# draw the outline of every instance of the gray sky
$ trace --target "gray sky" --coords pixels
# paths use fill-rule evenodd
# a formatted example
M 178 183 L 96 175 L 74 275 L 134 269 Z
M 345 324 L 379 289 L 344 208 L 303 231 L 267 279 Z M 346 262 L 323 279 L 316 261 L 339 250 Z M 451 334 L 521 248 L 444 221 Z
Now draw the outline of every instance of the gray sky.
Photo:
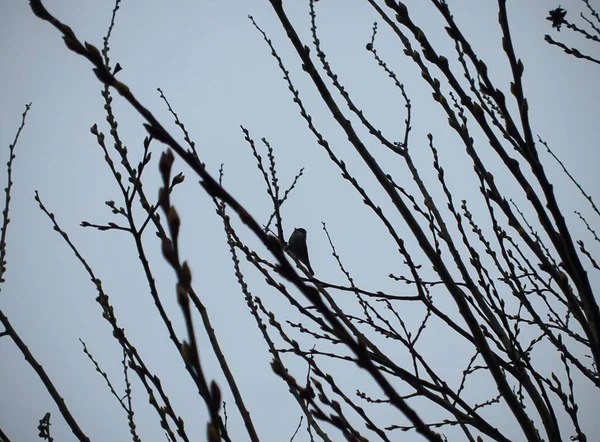
M 96 292 L 88 277 L 32 198 L 35 189 L 92 266 L 113 301 L 120 322 L 149 365 L 160 375 L 191 435 L 202 441 L 207 415 L 166 334 L 153 305 L 130 237 L 120 232 L 99 232 L 78 227 L 82 220 L 99 223 L 114 221 L 104 201 L 121 197 L 89 128 L 94 124 L 108 134 L 100 88 L 89 63 L 66 49 L 57 30 L 33 16 L 26 1 L 4 0 L 0 5 L 0 98 L 0 143 L 5 159 L 26 103 L 34 102 L 17 148 L 5 283 L 0 294 L 0 304 L 35 356 L 45 367 L 87 434 L 95 440 L 123 440 L 128 434 L 126 418 L 81 349 L 80 337 L 121 389 L 120 352 L 95 300 Z M 273 41 L 318 126 L 338 154 L 370 190 L 376 185 L 321 103 L 266 0 L 220 2 L 216 0 L 169 2 L 124 0 L 112 37 L 111 60 L 124 66 L 119 77 L 160 120 L 182 140 L 155 88 L 160 87 L 184 122 L 210 172 L 216 176 L 221 163 L 225 164 L 225 187 L 263 223 L 271 212 L 263 185 L 239 126 L 247 127 L 258 145 L 265 136 L 275 149 L 282 187 L 287 187 L 301 166 L 306 173 L 284 210 L 286 234 L 303 225 L 308 231 L 312 264 L 318 276 L 331 282 L 344 282 L 329 250 L 320 222 L 327 222 L 339 253 L 357 281 L 365 287 L 410 295 L 410 289 L 387 280 L 388 273 L 401 273 L 402 262 L 380 226 L 310 134 L 264 41 L 247 17 L 250 13 Z M 174 199 L 183 219 L 183 256 L 191 262 L 196 286 L 214 321 L 215 329 L 235 371 L 262 440 L 290 440 L 301 413 L 288 394 L 285 385 L 271 373 L 268 354 L 235 281 L 221 223 L 214 213 L 214 206 L 179 159 L 174 167 L 185 172 L 188 180 Z M 551 28 L 545 18 L 553 2 L 508 2 L 517 51 L 525 64 L 525 84 L 535 132 L 548 142 L 592 196 L 598 187 L 597 166 L 598 66 L 568 57 L 542 41 Z M 397 93 L 365 49 L 376 17 L 364 1 L 324 0 L 317 3 L 320 36 L 333 67 L 365 113 L 392 139 L 402 139 L 405 108 Z M 411 145 L 417 162 L 432 173 L 426 134 L 432 132 L 456 200 L 477 198 L 478 190 L 462 147 L 425 88 L 418 71 L 380 23 L 378 49 L 405 84 L 414 109 Z M 53 436 L 60 441 L 73 438 L 36 376 L 9 340 L 0 338 L 0 427 L 16 440 L 35 440 L 37 423 L 47 410 L 52 412 Z M 451 3 L 456 18 L 479 55 L 486 60 L 493 79 L 506 89 L 509 69 L 502 55 L 494 1 L 465 0 Z M 101 47 L 112 12 L 112 2 L 48 0 L 43 4 L 82 39 Z M 174 274 L 162 261 L 157 241 L 147 245 L 162 296 L 179 331 L 184 330 L 174 293 Z M 453 59 L 452 45 L 441 38 L 440 21 L 426 1 L 407 1 L 414 19 L 434 42 L 438 51 Z M 144 132 L 140 117 L 116 96 L 114 104 L 124 141 L 131 152 L 141 151 Z M 137 421 L 142 440 L 165 440 L 139 381 L 133 380 Z M 229 428 L 235 441 L 247 438 L 209 349 L 202 359 L 207 375 L 219 381 L 228 403 Z M 591 212 L 571 184 L 555 188 L 567 216 L 584 239 L 589 240 L 572 211 Z M 281 319 L 295 316 L 291 308 L 265 287 L 262 278 L 251 275 L 252 288 Z M 310 42 L 307 2 L 287 1 L 290 14 L 302 30 L 306 44 Z M 590 406 L 581 413 L 590 436 L 600 432 L 595 415 L 600 399 L 583 393 L 579 400 Z M 443 361 L 459 350 L 433 336 L 428 351 Z M 373 140 L 369 147 L 379 154 L 391 172 L 401 165 Z M 146 187 L 157 192 L 159 183 L 154 162 Z M 562 183 L 565 178 L 545 154 L 550 175 Z M 399 413 L 388 409 L 380 421 L 393 424 Z M 339 376 L 351 383 L 361 373 L 346 369 Z M 580 2 L 562 3 L 573 20 Z M 571 39 L 565 31 L 558 35 L 588 50 L 587 43 Z M 382 192 L 375 197 L 377 204 L 388 204 Z M 154 143 L 154 161 L 162 150 Z M 308 440 L 305 432 L 295 440 Z M 375 390 L 367 381 L 363 388 Z

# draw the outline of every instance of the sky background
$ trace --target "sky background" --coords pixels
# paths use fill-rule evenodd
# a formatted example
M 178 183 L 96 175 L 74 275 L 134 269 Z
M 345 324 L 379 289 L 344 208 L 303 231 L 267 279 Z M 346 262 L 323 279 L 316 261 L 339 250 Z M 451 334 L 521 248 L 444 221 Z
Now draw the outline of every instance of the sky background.
M 94 124 L 108 134 L 100 87 L 88 61 L 67 50 L 57 30 L 34 16 L 25 1 L 6 0 L 0 3 L 0 142 L 5 160 L 26 103 L 34 102 L 16 150 L 5 278 L 0 295 L 0 305 L 32 352 L 44 366 L 87 434 L 95 440 L 123 440 L 128 434 L 126 417 L 81 349 L 80 338 L 122 389 L 120 351 L 99 311 L 94 285 L 33 199 L 35 189 L 86 258 L 111 297 L 121 325 L 169 390 L 190 434 L 202 440 L 207 419 L 205 408 L 183 370 L 155 310 L 131 238 L 121 232 L 99 232 L 78 227 L 81 221 L 103 223 L 115 220 L 103 201 L 120 199 L 119 191 L 89 128 Z M 367 288 L 411 294 L 410 289 L 387 280 L 388 273 L 402 273 L 401 259 L 378 223 L 308 131 L 267 46 L 248 18 L 250 13 L 273 42 L 318 126 L 335 150 L 369 190 L 379 192 L 359 158 L 326 111 L 266 0 L 226 1 L 211 0 L 169 2 L 126 0 L 122 4 L 111 40 L 111 60 L 124 66 L 118 76 L 179 140 L 183 140 L 156 89 L 160 87 L 188 129 L 208 170 L 215 176 L 223 163 L 225 187 L 263 224 L 270 214 L 270 203 L 239 125 L 246 127 L 258 145 L 265 136 L 274 148 L 282 187 L 286 188 L 302 166 L 305 174 L 283 210 L 286 236 L 296 227 L 307 228 L 312 265 L 318 277 L 340 283 L 344 281 L 330 253 L 321 222 L 326 222 L 341 257 L 358 282 Z M 262 440 L 290 440 L 301 413 L 278 378 L 271 373 L 269 355 L 236 284 L 221 222 L 212 204 L 181 160 L 176 160 L 175 171 L 184 170 L 188 179 L 174 199 L 182 218 L 183 256 L 191 262 L 196 288 L 214 320 L 215 329 L 244 394 Z M 542 40 L 551 30 L 545 16 L 557 3 L 508 1 L 516 50 L 525 63 L 525 83 L 534 131 L 549 144 L 593 197 L 598 188 L 597 118 L 599 110 L 598 66 L 569 57 Z M 391 138 L 401 140 L 404 131 L 405 105 L 365 48 L 377 18 L 364 1 L 324 0 L 317 3 L 320 37 L 330 62 L 362 110 Z M 417 163 L 433 176 L 426 135 L 431 131 L 456 198 L 477 201 L 478 189 L 462 147 L 432 99 L 415 65 L 407 58 L 381 23 L 377 49 L 403 81 L 413 106 L 411 145 Z M 12 343 L 0 338 L 0 427 L 14 440 L 35 440 L 39 418 L 51 410 L 53 435 L 58 441 L 74 439 L 39 381 Z M 486 60 L 492 79 L 507 90 L 509 69 L 502 55 L 495 2 L 464 0 L 449 3 L 476 52 Z M 101 47 L 111 17 L 113 2 L 47 0 L 43 4 L 81 39 Z M 406 1 L 414 21 L 423 28 L 438 51 L 454 61 L 452 44 L 445 38 L 441 20 L 426 0 Z M 162 261 L 158 242 L 149 242 L 148 248 L 161 294 L 179 331 L 184 329 L 175 297 L 173 272 Z M 554 188 L 574 229 L 589 240 L 572 211 L 590 212 L 584 201 L 545 154 L 549 175 L 561 185 Z M 114 106 L 125 143 L 131 152 L 140 152 L 145 134 L 140 117 L 116 96 Z M 165 440 L 140 384 L 134 382 L 137 423 L 143 441 Z M 281 318 L 294 317 L 291 308 L 265 288 L 261 278 L 249 273 L 254 289 Z M 286 8 L 308 45 L 310 36 L 307 2 L 286 1 Z M 582 393 L 582 417 L 589 435 L 600 434 L 600 425 L 594 417 L 600 398 Z M 462 349 L 434 334 L 423 351 L 444 362 Z M 398 174 L 401 163 L 372 139 L 369 146 L 388 170 Z M 228 395 L 229 428 L 235 441 L 247 438 Z M 209 349 L 201 360 L 208 376 L 221 380 Z M 558 36 L 597 56 L 598 49 L 562 31 Z M 159 181 L 155 162 L 148 172 L 147 189 L 158 191 Z M 561 3 L 573 20 L 582 2 Z M 359 371 L 340 371 L 342 381 L 353 382 Z M 382 422 L 391 423 L 398 412 L 381 415 Z M 388 204 L 381 191 L 373 197 L 378 204 Z M 163 149 L 153 144 L 154 161 Z M 252 246 L 257 244 L 245 230 L 241 230 Z M 401 228 L 403 221 L 397 216 L 391 219 Z M 305 432 L 295 440 L 308 440 Z M 447 377 L 457 376 L 449 367 Z

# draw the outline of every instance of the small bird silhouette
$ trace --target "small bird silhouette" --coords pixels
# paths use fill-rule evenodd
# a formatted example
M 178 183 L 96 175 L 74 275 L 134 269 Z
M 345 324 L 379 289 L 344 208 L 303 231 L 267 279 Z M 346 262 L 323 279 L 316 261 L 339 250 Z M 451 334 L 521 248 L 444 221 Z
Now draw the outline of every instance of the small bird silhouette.
M 311 275 L 314 275 L 314 272 L 311 267 L 308 255 L 307 242 L 307 231 L 303 228 L 296 228 L 289 238 L 288 245 L 288 249 L 290 252 L 292 254 L 306 266 Z

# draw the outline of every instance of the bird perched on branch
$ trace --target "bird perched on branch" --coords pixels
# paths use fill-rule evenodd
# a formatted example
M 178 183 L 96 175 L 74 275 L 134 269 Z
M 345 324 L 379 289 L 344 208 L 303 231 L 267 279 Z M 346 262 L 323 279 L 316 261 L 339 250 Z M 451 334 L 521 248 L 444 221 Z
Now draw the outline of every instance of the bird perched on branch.
M 296 228 L 289 238 L 288 245 L 288 251 L 304 264 L 307 268 L 311 275 L 314 275 L 314 272 L 311 267 L 308 255 L 307 240 L 307 231 L 303 228 Z

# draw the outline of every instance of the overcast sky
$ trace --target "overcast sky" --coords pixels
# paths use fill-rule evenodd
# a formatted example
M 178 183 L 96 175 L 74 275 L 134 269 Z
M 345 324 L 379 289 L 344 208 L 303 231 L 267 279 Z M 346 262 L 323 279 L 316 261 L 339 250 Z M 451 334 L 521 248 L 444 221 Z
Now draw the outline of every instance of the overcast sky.
M 122 232 L 100 232 L 79 227 L 81 220 L 98 223 L 115 221 L 103 201 L 119 199 L 119 190 L 89 129 L 94 123 L 109 136 L 100 88 L 88 61 L 67 50 L 58 31 L 32 14 L 27 1 L 5 0 L 0 4 L 0 157 L 3 165 L 26 103 L 34 103 L 16 151 L 8 242 L 7 271 L 0 295 L 0 305 L 35 356 L 46 369 L 87 434 L 94 440 L 124 440 L 128 435 L 126 417 L 81 349 L 80 337 L 121 388 L 120 351 L 95 301 L 96 292 L 89 278 L 33 199 L 35 190 L 81 250 L 110 295 L 121 324 L 170 391 L 190 435 L 202 441 L 207 414 L 168 339 L 151 300 L 131 237 Z M 225 187 L 261 222 L 266 222 L 271 210 L 258 172 L 239 126 L 247 127 L 257 143 L 265 136 L 275 149 L 282 187 L 287 187 L 302 166 L 306 173 L 284 209 L 286 236 L 297 226 L 308 229 L 312 264 L 318 277 L 334 282 L 343 282 L 320 225 L 327 222 L 340 255 L 359 283 L 372 289 L 386 288 L 407 295 L 406 289 L 386 280 L 388 273 L 401 273 L 395 247 L 373 233 L 382 229 L 314 140 L 300 116 L 267 45 L 247 17 L 251 14 L 280 52 L 315 120 L 334 148 L 369 189 L 373 184 L 345 137 L 326 112 L 267 0 L 204 0 L 171 2 L 124 0 L 111 38 L 111 60 L 125 68 L 117 76 L 182 141 L 156 89 L 161 88 L 186 126 L 210 172 L 215 176 L 223 163 Z M 188 181 L 175 199 L 183 219 L 184 257 L 192 262 L 197 289 L 214 320 L 214 326 L 235 371 L 262 440 L 290 440 L 301 414 L 282 382 L 271 373 L 269 355 L 236 283 L 220 220 L 214 215 L 214 205 L 179 159 L 175 169 L 185 171 Z M 525 63 L 525 82 L 535 133 L 547 141 L 592 196 L 598 190 L 598 65 L 574 59 L 543 42 L 543 35 L 552 31 L 545 17 L 555 3 L 508 1 L 516 50 Z M 403 137 L 404 104 L 365 48 L 377 18 L 365 1 L 323 0 L 316 4 L 322 42 L 336 71 L 361 108 L 394 140 Z M 433 133 L 457 200 L 478 196 L 478 189 L 462 147 L 431 98 L 417 70 L 380 23 L 379 50 L 405 84 L 413 106 L 412 148 L 418 163 L 430 165 L 426 134 Z M 74 438 L 36 376 L 9 339 L 0 339 L 0 427 L 15 441 L 36 439 L 38 419 L 51 410 L 55 441 Z M 457 21 L 480 56 L 486 60 L 493 80 L 507 90 L 510 69 L 502 56 L 495 1 L 463 0 L 450 2 Z M 101 47 L 111 17 L 112 1 L 48 0 L 43 4 L 82 39 Z M 445 39 L 440 19 L 426 0 L 408 0 L 409 11 L 442 53 L 452 58 L 452 45 Z M 116 96 L 114 105 L 122 136 L 130 151 L 141 151 L 145 134 L 141 118 Z M 149 249 L 163 298 L 180 331 L 183 327 L 173 288 L 175 275 L 162 261 L 157 241 Z M 589 208 L 548 157 L 543 155 L 564 207 L 564 212 L 579 230 L 574 209 L 589 215 Z M 140 383 L 133 381 L 139 435 L 148 442 L 165 439 Z M 310 41 L 308 2 L 283 0 L 307 45 Z M 595 418 L 600 401 L 597 392 L 580 398 L 589 408 L 581 411 L 589 435 L 600 434 L 600 425 Z M 222 380 L 233 440 L 247 439 Z M 269 297 L 262 280 L 255 276 L 253 290 L 268 299 L 284 319 L 290 306 Z M 203 361 L 208 378 L 222 379 L 208 348 Z M 433 340 L 431 350 L 444 360 L 456 350 Z M 154 162 L 147 186 L 157 192 L 159 185 Z M 562 3 L 574 20 L 581 2 Z M 163 149 L 154 144 L 155 161 Z M 575 44 L 564 30 L 558 35 Z M 352 380 L 352 370 L 339 375 Z M 410 441 L 419 437 L 397 433 Z M 584 41 L 578 46 L 594 51 Z M 308 440 L 305 431 L 296 440 Z M 385 422 L 393 422 L 393 409 Z M 386 202 L 381 194 L 375 202 Z

